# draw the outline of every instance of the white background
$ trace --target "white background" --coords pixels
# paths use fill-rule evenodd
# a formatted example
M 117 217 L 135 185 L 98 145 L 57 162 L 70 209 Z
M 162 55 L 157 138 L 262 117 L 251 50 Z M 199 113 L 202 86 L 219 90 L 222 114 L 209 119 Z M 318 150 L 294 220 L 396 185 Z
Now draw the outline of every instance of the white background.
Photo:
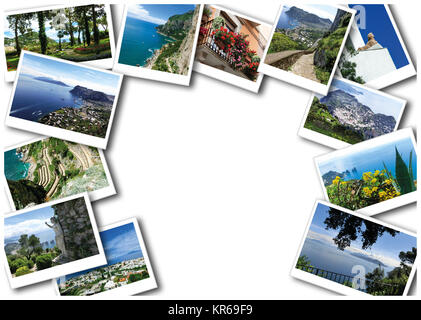
M 332 150 L 298 137 L 297 133 L 309 98 L 309 92 L 268 77 L 264 77 L 261 89 L 258 95 L 193 72 L 190 88 L 128 77 L 124 79 L 106 156 L 119 195 L 92 204 L 98 223 L 102 226 L 135 216 L 141 219 L 141 227 L 160 289 L 143 294 L 140 298 L 179 299 L 226 299 L 330 298 L 338 295 L 292 278 L 289 274 L 315 201 L 322 198 L 323 194 L 312 158 Z M 399 5 L 393 5 L 392 10 L 415 65 L 420 26 L 419 11 L 420 5 L 401 0 Z M 419 89 L 413 78 L 384 90 L 409 101 L 400 127 L 416 126 Z M 54 291 L 49 281 L 17 290 L 10 289 L 5 272 L 0 268 L 0 298 L 54 298 Z M 270 23 L 275 19 L 280 3 L 276 1 L 243 1 L 228 6 L 237 11 Z M 419 220 L 415 204 L 375 217 L 415 232 Z M 13 145 L 34 138 L 32 134 L 1 126 L 2 147 Z M 4 120 L 12 85 L 3 83 L 2 88 L 2 118 Z M 114 32 L 118 34 L 123 6 L 114 6 Z M 3 11 L 28 7 L 23 1 L 13 1 L 8 8 L 2 1 Z M 10 211 L 5 192 L 0 192 L 1 212 Z M 51 2 L 37 1 L 37 7 Z

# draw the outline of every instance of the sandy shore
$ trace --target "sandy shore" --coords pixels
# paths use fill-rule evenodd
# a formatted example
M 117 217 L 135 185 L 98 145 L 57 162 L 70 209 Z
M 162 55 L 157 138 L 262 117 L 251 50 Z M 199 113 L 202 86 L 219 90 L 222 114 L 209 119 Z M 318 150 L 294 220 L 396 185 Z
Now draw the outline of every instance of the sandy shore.
M 153 65 L 157 59 L 161 52 L 162 47 L 161 49 L 156 49 L 151 57 L 147 59 L 146 64 L 142 67 L 149 69 L 151 69 Z

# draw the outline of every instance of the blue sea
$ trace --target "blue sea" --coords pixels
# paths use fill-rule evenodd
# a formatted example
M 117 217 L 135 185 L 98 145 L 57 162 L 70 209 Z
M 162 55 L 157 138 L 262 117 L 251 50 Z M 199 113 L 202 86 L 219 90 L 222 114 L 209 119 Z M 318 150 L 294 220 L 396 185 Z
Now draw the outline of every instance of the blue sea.
M 4 168 L 6 179 L 16 181 L 26 178 L 30 165 L 30 164 L 22 161 L 22 154 L 17 153 L 15 149 L 4 152 Z
M 357 265 L 364 266 L 366 273 L 371 272 L 380 265 L 357 256 L 352 255 L 347 251 L 341 251 L 334 246 L 330 246 L 318 240 L 307 238 L 301 251 L 300 256 L 305 255 L 309 258 L 312 266 L 328 271 L 330 271 L 353 277 L 357 275 L 352 273 L 352 268 Z M 391 266 L 382 265 L 381 267 L 385 270 L 385 275 L 394 268 Z
M 298 26 L 300 25 L 299 21 L 295 19 L 290 17 L 287 13 L 287 12 L 290 8 L 285 6 L 284 7 L 280 16 L 277 24 L 277 28 L 284 29 L 293 29 Z
M 63 107 L 73 107 L 77 108 L 83 105 L 83 101 L 69 92 L 74 88 L 71 86 L 63 86 L 44 81 L 38 80 L 31 76 L 26 74 L 20 74 L 18 80 L 15 93 L 11 107 L 10 116 L 36 122 L 45 115 L 49 113 L 57 110 Z
M 412 150 L 412 164 L 414 177 L 417 177 L 417 157 L 411 139 L 408 138 L 374 148 L 369 149 L 350 156 L 346 156 L 342 158 L 336 158 L 320 164 L 320 171 L 322 175 L 330 171 L 343 172 L 348 170 L 349 174 L 345 175 L 344 180 L 361 179 L 364 172 L 373 172 L 384 169 L 383 163 L 387 166 L 388 172 L 389 170 L 394 177 L 396 172 L 395 167 L 396 160 L 395 145 L 402 158 L 408 167 L 410 153 Z M 352 171 L 354 167 L 356 170 Z
M 159 25 L 144 21 L 132 18 L 128 16 L 126 22 L 125 28 L 122 41 L 119 59 L 119 63 L 134 66 L 138 65 L 142 66 L 146 64 L 147 59 L 153 55 L 154 50 L 159 49 L 165 44 L 173 41 L 171 38 L 158 34 L 155 28 Z

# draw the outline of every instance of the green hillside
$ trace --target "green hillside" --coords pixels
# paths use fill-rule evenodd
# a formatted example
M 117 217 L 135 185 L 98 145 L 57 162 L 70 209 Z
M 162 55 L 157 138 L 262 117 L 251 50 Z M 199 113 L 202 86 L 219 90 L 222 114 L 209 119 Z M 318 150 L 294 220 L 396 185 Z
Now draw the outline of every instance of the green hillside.
M 277 32 L 274 33 L 268 52 L 269 54 L 272 53 L 280 52 L 288 50 L 299 50 L 303 49 L 302 45 L 299 43 L 293 40 L 284 34 Z

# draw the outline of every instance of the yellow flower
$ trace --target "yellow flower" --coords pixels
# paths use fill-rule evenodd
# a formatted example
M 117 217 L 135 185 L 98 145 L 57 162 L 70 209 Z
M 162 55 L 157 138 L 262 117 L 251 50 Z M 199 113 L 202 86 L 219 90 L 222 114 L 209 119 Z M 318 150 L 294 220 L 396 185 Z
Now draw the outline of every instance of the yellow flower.
M 347 184 L 344 180 L 343 182 L 342 180 L 341 185 L 343 185 L 343 186 Z
M 386 179 L 385 182 L 387 185 L 390 185 L 392 181 L 390 180 L 392 179 Z
M 378 176 L 380 173 L 379 169 L 378 171 L 377 169 L 374 174 L 374 176 Z
M 373 187 L 372 190 L 372 192 L 376 192 L 378 189 L 378 187 Z
M 371 181 L 372 185 L 373 184 L 377 182 L 377 179 L 373 178 Z

